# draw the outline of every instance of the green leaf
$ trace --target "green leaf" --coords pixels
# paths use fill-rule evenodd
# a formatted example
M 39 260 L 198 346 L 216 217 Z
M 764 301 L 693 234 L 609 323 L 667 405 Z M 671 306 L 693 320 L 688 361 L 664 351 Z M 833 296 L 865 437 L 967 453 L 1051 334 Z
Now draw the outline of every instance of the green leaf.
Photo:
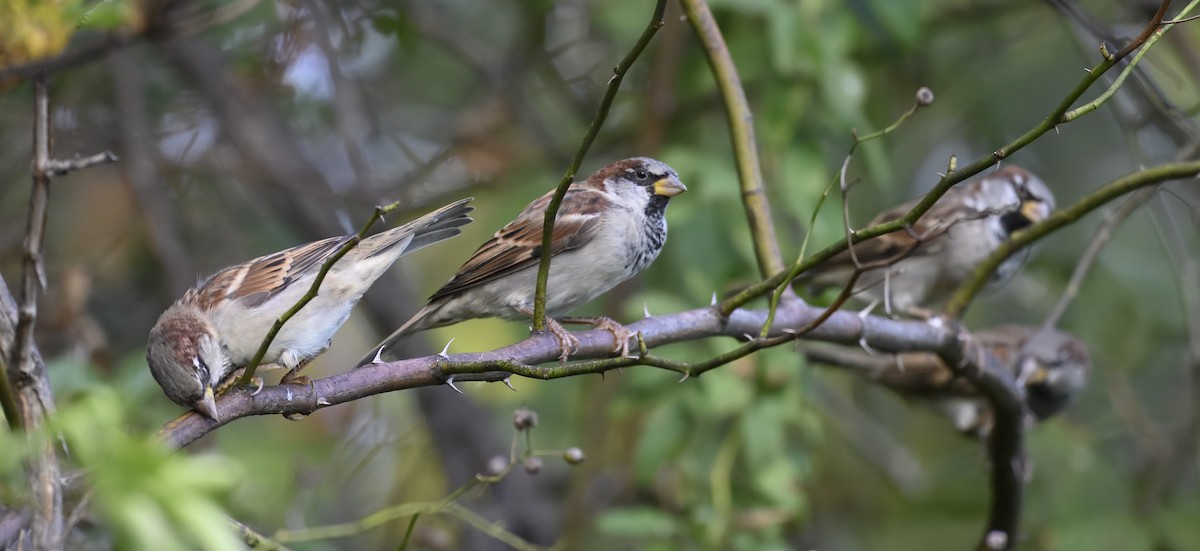
M 652 484 L 660 467 L 669 463 L 670 459 L 681 446 L 688 433 L 689 425 L 682 408 L 677 402 L 667 402 L 655 410 L 643 427 L 634 456 L 634 475 L 642 484 Z
M 631 508 L 615 509 L 603 512 L 596 518 L 596 528 L 603 534 L 618 536 L 649 538 L 667 538 L 675 535 L 678 529 L 676 520 L 659 509 L 648 507 Z

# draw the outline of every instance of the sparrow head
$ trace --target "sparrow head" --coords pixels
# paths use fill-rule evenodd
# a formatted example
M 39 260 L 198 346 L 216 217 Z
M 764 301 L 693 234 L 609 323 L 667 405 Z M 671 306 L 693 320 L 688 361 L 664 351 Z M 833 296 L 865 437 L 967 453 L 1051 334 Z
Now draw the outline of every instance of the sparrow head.
M 1085 388 L 1091 368 L 1091 363 L 1085 345 L 1076 338 L 1056 330 L 1042 330 L 1034 333 L 1023 345 L 1017 374 L 1019 381 L 1023 381 L 1027 394 L 1027 404 L 1038 420 L 1043 420 L 1065 409 Z
M 665 209 L 670 198 L 688 190 L 674 170 L 663 162 L 648 157 L 636 157 L 612 163 L 599 171 L 588 179 L 602 184 L 605 190 L 629 204 L 645 204 L 647 210 L 655 210 L 660 212 Z
M 162 314 L 150 334 L 147 347 L 147 359 L 152 375 L 169 398 L 180 405 L 194 409 L 215 420 L 219 420 L 217 415 L 213 388 L 228 371 L 230 364 L 220 344 L 217 332 L 200 309 L 190 304 L 176 303 Z
M 1022 168 L 1010 165 L 985 178 L 981 179 L 978 183 L 983 201 L 979 207 L 981 211 L 986 209 L 1000 213 L 998 231 L 1005 239 L 1020 230 L 1044 220 L 1055 209 L 1055 199 L 1051 191 L 1041 179 Z

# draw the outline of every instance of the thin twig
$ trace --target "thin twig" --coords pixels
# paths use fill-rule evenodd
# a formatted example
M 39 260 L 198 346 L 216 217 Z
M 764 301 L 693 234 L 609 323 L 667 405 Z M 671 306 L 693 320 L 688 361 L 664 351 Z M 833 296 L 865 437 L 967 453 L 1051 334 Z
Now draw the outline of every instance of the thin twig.
M 1133 173 L 1112 181 L 1086 196 L 1070 207 L 1056 212 L 1042 221 L 1017 233 L 1010 239 L 1004 242 L 976 267 L 972 275 L 957 288 L 947 304 L 945 312 L 949 317 L 960 318 L 975 296 L 984 286 L 991 275 L 1003 261 L 1016 252 L 1062 227 L 1077 221 L 1090 212 L 1121 196 L 1147 186 L 1170 180 L 1193 177 L 1200 173 L 1200 161 L 1167 164 Z
M 781 272 L 785 267 L 774 230 L 769 201 L 765 193 L 755 137 L 752 113 L 730 52 L 712 13 L 704 0 L 680 0 L 685 14 L 701 42 L 722 98 L 729 124 L 742 195 L 742 202 L 748 221 L 761 277 L 765 278 Z
M 1117 55 L 1107 56 L 1087 72 L 1085 76 L 1067 96 L 1063 98 L 1045 119 L 1024 134 L 995 151 L 976 160 L 958 170 L 949 170 L 930 191 L 904 217 L 888 222 L 856 231 L 851 242 L 855 244 L 911 226 L 933 206 L 949 188 L 977 174 L 1019 150 L 1060 124 L 1071 122 L 1062 118 L 1073 104 L 1107 71 L 1122 60 L 1128 54 L 1124 50 Z M 767 293 L 816 265 L 829 259 L 847 249 L 848 245 L 844 240 L 839 240 L 807 259 L 799 260 L 786 272 L 780 272 L 738 293 L 720 304 L 720 312 L 729 313 L 750 301 Z M 1130 46 L 1140 46 L 1144 43 L 1143 39 L 1133 42 Z M 1146 28 L 1157 28 L 1157 23 L 1152 23 Z
M 239 535 L 242 542 L 246 544 L 248 549 L 258 551 L 289 551 L 286 546 L 263 535 L 252 529 L 243 523 L 233 519 L 229 519 L 230 523 Z
M 1069 122 L 1083 115 L 1095 110 L 1113 96 L 1122 86 L 1128 77 L 1133 74 L 1142 58 L 1147 54 L 1152 46 L 1169 30 L 1178 22 L 1166 22 L 1161 19 L 1170 0 L 1163 2 L 1155 16 L 1155 21 L 1161 22 L 1161 26 L 1155 27 L 1156 23 L 1152 22 L 1143 32 L 1142 39 L 1146 45 L 1135 55 L 1104 92 L 1094 100 L 1066 113 L 1062 117 L 1063 122 Z M 1193 0 L 1179 13 L 1183 15 L 1189 13 L 1200 2 Z
M 1081 288 L 1082 282 L 1098 257 L 1099 253 L 1112 236 L 1116 228 L 1129 216 L 1153 197 L 1158 188 L 1142 188 L 1130 196 L 1120 207 L 1106 212 L 1103 221 L 1097 229 L 1087 247 L 1078 259 L 1071 276 L 1058 301 L 1047 315 L 1042 324 L 1044 328 L 1054 328 Z
M 63 513 L 59 464 L 53 438 L 38 438 L 34 436 L 54 411 L 55 405 L 43 363 L 36 354 L 34 339 L 38 294 L 46 287 L 42 255 L 48 207 L 51 155 L 50 147 L 49 94 L 45 75 L 34 78 L 34 152 L 32 186 L 26 236 L 23 247 L 22 272 L 14 350 L 9 374 L 20 410 L 20 417 L 35 449 L 28 467 L 34 507 L 32 534 L 34 547 L 38 549 L 57 549 L 62 547 Z
M 553 233 L 557 213 L 569 187 L 574 180 L 577 172 L 588 150 L 598 134 L 607 116 L 624 76 L 647 46 L 659 28 L 664 25 L 663 16 L 667 0 L 658 0 L 650 21 L 634 46 L 614 69 L 594 118 L 573 157 L 546 209 L 543 226 L 542 245 L 535 289 L 533 323 L 534 330 L 544 330 L 546 293 L 551 257 L 550 253 Z
M 786 289 L 790 289 L 792 280 L 800 273 L 796 268 L 805 256 L 817 215 L 827 196 L 835 180 L 841 189 L 843 222 L 846 242 L 855 270 L 837 299 L 825 311 L 830 312 L 837 309 L 853 294 L 854 286 L 861 274 L 871 268 L 863 266 L 857 257 L 853 244 L 854 231 L 849 222 L 849 188 L 846 182 L 847 168 L 858 146 L 868 141 L 882 137 L 897 129 L 920 108 L 930 105 L 933 100 L 933 93 L 925 86 L 918 90 L 914 104 L 891 124 L 883 129 L 860 137 L 852 130 L 853 141 L 838 172 L 819 198 L 809 222 L 810 231 L 806 234 L 796 261 L 790 268 L 788 277 L 773 291 L 770 304 L 772 313 L 777 306 Z M 759 335 L 764 337 L 769 331 L 773 316 L 769 316 L 767 321 Z M 897 262 L 919 244 L 914 242 L 913 246 L 895 256 Z M 807 334 L 814 326 L 798 331 L 798 335 Z M 828 314 L 817 319 L 816 325 L 825 320 Z
M 288 310 L 276 320 L 266 335 L 258 350 L 247 365 L 244 372 L 239 381 L 240 385 L 250 385 L 253 379 L 255 371 L 266 354 L 272 342 L 284 325 L 288 321 L 313 299 L 318 295 L 320 287 L 331 267 L 359 244 L 376 222 L 384 216 L 399 207 L 400 203 L 396 202 L 388 205 L 376 207 L 372 217 L 365 223 L 358 233 L 346 240 L 334 255 L 326 259 L 306 293 Z

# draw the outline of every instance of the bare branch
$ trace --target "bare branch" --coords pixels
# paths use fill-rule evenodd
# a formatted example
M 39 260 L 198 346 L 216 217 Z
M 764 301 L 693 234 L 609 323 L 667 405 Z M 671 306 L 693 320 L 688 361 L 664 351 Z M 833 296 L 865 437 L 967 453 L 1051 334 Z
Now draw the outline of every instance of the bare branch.
M 23 247 L 23 259 L 17 323 L 9 373 L 24 429 L 32 435 L 45 424 L 47 418 L 54 413 L 55 404 L 44 366 L 34 344 L 34 329 L 37 313 L 37 296 L 46 287 L 42 258 L 52 161 L 50 147 L 49 94 L 45 76 L 39 76 L 34 79 L 34 152 L 32 186 L 26 236 Z M 32 526 L 33 546 L 38 549 L 57 549 L 62 547 L 63 512 L 58 460 L 53 438 L 42 438 L 37 440 L 28 467 L 34 507 Z
M 785 267 L 775 234 L 771 216 L 769 201 L 765 193 L 754 132 L 753 117 L 735 66 L 727 46 L 714 17 L 704 0 L 681 0 L 684 11 L 703 46 L 726 109 L 742 193 L 742 201 L 750 227 L 761 277 L 765 278 L 783 271 Z
M 458 381 L 500 381 L 512 374 L 541 379 L 553 379 L 588 373 L 597 373 L 640 362 L 638 358 L 609 358 L 613 349 L 611 332 L 603 330 L 574 333 L 580 340 L 580 349 L 571 357 L 582 359 L 608 358 L 598 363 L 586 362 L 557 365 L 559 351 L 557 339 L 549 335 L 536 335 L 518 343 L 489 352 L 454 354 L 444 358 L 436 355 L 365 366 L 313 382 L 312 392 L 304 385 L 282 385 L 266 387 L 256 396 L 249 396 L 250 389 L 232 391 L 218 400 L 221 422 L 186 413 L 159 431 L 171 446 L 182 447 L 218 427 L 239 417 L 277 413 L 309 413 L 324 407 L 380 393 L 425 386 L 441 385 L 452 375 Z M 808 335 L 815 339 L 851 344 L 865 337 L 872 347 L 886 351 L 937 350 L 950 338 L 945 329 L 924 322 L 895 320 L 876 317 L 861 318 L 854 313 L 836 312 Z M 641 333 L 646 348 L 722 335 L 742 339 L 744 335 L 756 333 L 765 321 L 766 311 L 740 310 L 725 318 L 711 306 L 672 315 L 657 315 L 629 325 L 630 330 Z M 788 331 L 805 325 L 824 313 L 822 308 L 810 308 L 798 300 L 788 300 L 778 309 L 775 327 L 768 338 L 784 338 L 775 344 L 791 341 Z M 554 362 L 550 367 L 534 367 L 544 362 Z

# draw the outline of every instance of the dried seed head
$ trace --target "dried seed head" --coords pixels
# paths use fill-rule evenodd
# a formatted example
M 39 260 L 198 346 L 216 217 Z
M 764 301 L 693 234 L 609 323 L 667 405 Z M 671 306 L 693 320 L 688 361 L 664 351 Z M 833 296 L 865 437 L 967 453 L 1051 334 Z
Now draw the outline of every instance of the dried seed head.
M 563 451 L 563 458 L 568 464 L 575 465 L 581 464 L 586 458 L 584 453 L 579 447 L 573 447 Z
M 538 418 L 537 414 L 528 408 L 523 407 L 513 412 L 513 422 L 514 426 L 518 431 L 522 431 L 526 429 L 535 427 L 538 422 Z
M 543 465 L 541 457 L 531 456 L 524 459 L 523 466 L 526 472 L 532 475 L 535 475 L 539 473 Z
M 496 455 L 489 460 L 486 467 L 489 474 L 495 476 L 501 474 L 508 466 L 508 459 L 505 457 L 500 455 Z
M 923 107 L 931 105 L 934 100 L 934 94 L 930 88 L 923 86 L 916 91 L 916 101 L 918 106 Z

